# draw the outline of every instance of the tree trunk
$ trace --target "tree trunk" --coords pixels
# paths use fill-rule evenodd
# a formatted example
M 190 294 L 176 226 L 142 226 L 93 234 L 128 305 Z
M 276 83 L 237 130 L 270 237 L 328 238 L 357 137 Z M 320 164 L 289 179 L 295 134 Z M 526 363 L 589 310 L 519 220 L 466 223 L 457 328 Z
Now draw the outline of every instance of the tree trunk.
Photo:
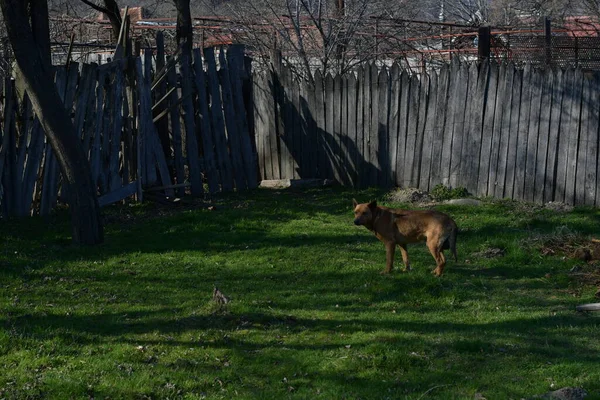
M 174 0 L 177 11 L 177 18 L 176 37 L 178 45 L 182 46 L 182 54 L 187 55 L 190 60 L 191 58 L 192 47 L 193 41 L 193 27 L 191 17 L 190 4 L 190 0 Z
M 23 85 L 29 96 L 34 110 L 41 122 L 49 142 L 57 157 L 69 197 L 69 205 L 72 218 L 73 242 L 81 244 L 96 244 L 103 242 L 103 231 L 99 207 L 88 161 L 82 148 L 69 115 L 64 107 L 53 81 L 52 66 L 48 63 L 49 57 L 43 55 L 39 48 L 27 15 L 26 2 L 18 0 L 0 0 L 1 7 L 9 38 L 23 81 Z M 36 11 L 43 12 L 45 0 L 31 0 L 36 7 L 35 27 L 39 27 L 41 14 Z M 44 32 L 39 32 L 40 38 Z

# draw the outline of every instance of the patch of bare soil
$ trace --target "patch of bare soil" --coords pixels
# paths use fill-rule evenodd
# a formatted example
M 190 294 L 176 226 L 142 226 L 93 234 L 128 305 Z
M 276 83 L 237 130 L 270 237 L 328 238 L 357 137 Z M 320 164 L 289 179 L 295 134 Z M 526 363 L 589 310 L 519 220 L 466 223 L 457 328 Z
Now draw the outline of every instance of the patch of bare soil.
M 385 196 L 388 201 L 402 203 L 431 203 L 433 200 L 429 193 L 415 188 L 397 188 Z
M 555 235 L 548 237 L 542 244 L 540 250 L 543 255 L 561 255 L 566 258 L 580 260 L 582 263 L 576 266 L 569 271 L 569 275 L 575 279 L 581 286 L 596 286 L 598 290 L 595 296 L 600 299 L 600 240 L 595 238 L 587 238 L 576 234 L 572 234 Z

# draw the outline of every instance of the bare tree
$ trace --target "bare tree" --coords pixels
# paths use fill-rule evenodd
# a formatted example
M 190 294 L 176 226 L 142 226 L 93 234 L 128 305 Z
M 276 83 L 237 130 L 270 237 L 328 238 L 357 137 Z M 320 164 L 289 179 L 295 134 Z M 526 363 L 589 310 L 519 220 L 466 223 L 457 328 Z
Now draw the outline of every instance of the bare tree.
M 6 26 L 8 35 L 20 73 L 17 79 L 20 79 L 31 100 L 33 109 L 40 120 L 50 144 L 58 159 L 67 193 L 72 220 L 72 235 L 74 243 L 85 244 L 96 244 L 103 241 L 103 231 L 99 207 L 88 161 L 78 139 L 69 115 L 64 107 L 53 81 L 49 42 L 47 0 L 0 0 L 0 5 Z
M 115 0 L 103 0 L 103 5 L 100 5 L 89 0 L 79 0 L 89 6 L 95 10 L 100 12 L 104 14 L 110 21 L 113 32 L 115 39 L 118 39 L 122 23 L 122 20 L 119 6 Z

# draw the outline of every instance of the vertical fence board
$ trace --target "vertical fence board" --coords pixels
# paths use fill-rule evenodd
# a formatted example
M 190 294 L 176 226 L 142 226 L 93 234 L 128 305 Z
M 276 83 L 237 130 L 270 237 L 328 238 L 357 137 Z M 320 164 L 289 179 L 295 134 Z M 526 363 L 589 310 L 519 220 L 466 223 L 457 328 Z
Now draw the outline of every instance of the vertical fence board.
M 280 156 L 280 162 L 281 174 L 280 178 L 292 178 L 294 169 L 296 165 L 293 156 L 295 152 L 293 145 L 293 131 L 292 127 L 293 123 L 293 117 L 287 89 L 289 86 L 288 82 L 291 77 L 291 71 L 286 70 L 275 79 L 277 111 L 279 116 L 277 119 L 277 125 L 278 129 L 277 134 Z
M 495 102 L 494 113 L 493 128 L 491 132 L 483 132 L 491 136 L 489 168 L 486 192 L 486 196 L 494 196 L 495 191 L 498 184 L 497 180 L 500 149 L 500 138 L 502 130 L 502 124 L 506 108 L 505 104 L 508 90 L 507 85 L 507 71 L 506 64 L 504 62 L 497 67 L 497 89 L 494 102 Z
M 476 82 L 472 81 L 469 72 L 469 67 L 465 64 L 461 64 L 459 70 L 459 74 L 456 78 L 459 80 L 455 94 L 453 98 L 455 103 L 453 110 L 454 115 L 453 118 L 454 124 L 452 138 L 452 148 L 450 164 L 449 186 L 454 187 L 458 186 L 460 182 L 461 163 L 464 161 L 462 156 L 463 144 L 465 137 L 466 127 L 465 122 L 466 112 L 468 104 L 468 94 L 472 89 Z
M 548 202 L 554 200 L 556 195 L 556 189 L 558 181 L 558 147 L 562 116 L 563 98 L 565 90 L 564 84 L 566 75 L 561 69 L 553 71 L 554 79 L 554 84 L 552 88 L 552 95 L 551 115 L 548 139 L 548 147 L 544 186 L 544 202 Z
M 348 91 L 346 112 L 347 122 L 347 126 L 348 142 L 347 146 L 348 158 L 348 162 L 350 165 L 350 169 L 349 178 L 352 186 L 357 187 L 358 183 L 358 158 L 359 152 L 357 146 L 358 138 L 357 119 L 358 121 L 357 102 L 357 81 L 354 74 L 350 74 L 347 83 Z
M 377 167 L 380 171 L 378 174 L 378 178 L 375 183 L 384 187 L 389 187 L 391 184 L 391 178 L 390 174 L 391 170 L 389 159 L 389 129 L 388 125 L 389 109 L 389 100 L 390 82 L 387 68 L 383 67 L 380 72 L 378 78 L 378 94 L 377 127 L 377 149 L 375 155 L 377 159 Z
M 168 107 L 170 111 L 169 115 L 169 119 L 171 127 L 171 143 L 167 142 L 165 144 L 164 140 L 169 138 L 161 137 L 161 146 L 164 152 L 166 149 L 165 155 L 173 159 L 173 164 L 174 176 L 178 184 L 184 183 L 185 179 L 185 168 L 182 133 L 182 128 L 180 114 L 180 103 L 183 99 L 180 99 L 178 88 L 176 66 L 172 65 L 166 72 L 166 82 L 165 91 L 169 90 Z M 177 188 L 178 195 L 181 196 L 185 194 L 185 188 Z M 163 129 L 164 127 L 156 123 L 157 129 Z M 191 188 L 195 191 L 198 188 Z M 173 150 L 171 151 L 171 145 Z
M 208 89 L 211 101 L 211 120 L 215 141 L 215 145 L 217 157 L 217 163 L 221 176 L 221 187 L 223 191 L 231 191 L 233 188 L 233 182 L 232 167 L 228 149 L 223 115 L 220 88 L 220 84 L 218 76 L 213 48 L 205 48 L 204 55 L 207 66 L 208 78 Z M 274 171 L 279 179 L 279 166 Z
M 305 170 L 308 178 L 315 178 L 319 177 L 318 170 L 318 154 L 317 143 L 319 134 L 317 128 L 316 119 L 315 96 L 315 90 L 314 81 L 312 84 L 305 80 L 301 85 L 302 96 L 301 101 L 302 111 L 305 130 L 303 136 L 302 146 L 306 163 L 305 164 Z
M 325 77 L 324 104 L 325 112 L 324 149 L 326 156 L 326 168 L 327 174 L 325 178 L 336 179 L 336 169 L 334 159 L 334 147 L 335 143 L 334 130 L 334 110 L 335 106 L 334 89 L 334 81 L 332 75 L 328 73 Z
M 321 73 L 318 69 L 314 74 L 315 88 L 315 100 L 314 104 L 315 108 L 315 114 L 317 133 L 317 140 L 316 140 L 318 159 L 318 173 L 320 178 L 324 178 L 328 177 L 328 162 L 326 150 L 327 142 L 326 137 L 327 133 L 326 132 L 325 115 L 324 80 Z
M 450 147 L 444 147 L 444 137 L 446 118 L 448 111 L 448 105 L 449 67 L 445 64 L 441 69 L 439 74 L 435 107 L 435 115 L 433 128 L 431 149 L 432 155 L 430 175 L 428 186 L 430 189 L 442 182 L 442 160 L 445 154 L 450 153 Z
M 194 83 L 197 94 L 197 116 L 198 120 L 196 124 L 197 129 L 201 138 L 204 173 L 208 184 L 209 193 L 213 194 L 219 191 L 219 187 L 220 181 L 219 172 L 216 165 L 215 148 L 209 108 L 206 80 L 206 75 L 203 68 L 202 54 L 200 49 L 194 49 L 193 53 L 194 61 L 193 67 L 194 71 Z M 265 134 L 269 127 L 268 122 L 270 117 L 267 113 L 268 96 L 269 90 L 266 79 L 262 76 L 260 89 L 262 126 L 261 134 L 264 140 Z
M 512 86 L 511 108 L 510 119 L 507 126 L 508 142 L 508 147 L 505 171 L 506 169 L 504 192 L 504 197 L 515 198 L 515 186 L 517 155 L 519 125 L 519 121 L 521 101 L 521 89 L 524 75 L 522 71 L 516 70 L 513 77 Z
M 224 58 L 224 51 L 221 47 L 220 54 L 220 69 L 219 73 L 220 79 L 225 126 L 227 131 L 227 140 L 233 171 L 233 179 L 237 190 L 243 190 L 247 189 L 246 172 L 241 151 L 241 134 L 240 130 L 241 126 L 237 121 L 237 118 L 234 105 L 233 88 L 230 77 L 230 69 Z M 294 161 L 293 152 L 287 152 L 287 159 L 291 165 Z M 287 149 L 290 144 L 290 139 L 286 132 L 281 133 L 289 138 L 282 144 Z M 286 105 L 289 111 L 289 101 Z M 285 88 L 282 86 L 282 95 Z
M 334 179 L 341 184 L 345 184 L 342 168 L 342 116 L 341 116 L 343 105 L 342 106 L 343 88 L 343 83 L 341 75 L 337 74 L 333 80 L 334 85 L 333 94 L 333 103 L 327 106 L 332 107 L 332 114 L 333 120 L 331 125 L 332 129 L 331 133 L 333 136 L 332 147 L 332 159 L 334 167 Z
M 564 81 L 563 98 L 561 110 L 560 128 L 558 136 L 556 171 L 556 182 L 554 200 L 560 202 L 565 202 L 565 196 L 567 173 L 568 150 L 570 133 L 570 120 L 572 116 L 573 105 L 574 81 L 574 70 L 568 69 L 564 74 Z
M 539 117 L 539 129 L 538 142 L 536 148 L 536 158 L 534 184 L 534 195 L 533 200 L 538 203 L 543 202 L 546 177 L 548 149 L 549 142 L 550 124 L 552 116 L 552 87 L 554 79 L 554 75 L 549 68 L 540 73 L 542 82 Z
M 124 184 L 123 180 L 119 174 L 120 168 L 121 135 L 123 126 L 123 117 L 122 113 L 125 84 L 125 79 L 123 70 L 124 66 L 124 60 L 122 59 L 116 62 L 115 77 L 113 84 L 114 95 L 111 132 L 110 133 L 111 138 L 109 154 L 108 185 L 110 191 L 114 191 L 118 189 Z
M 227 53 L 227 61 L 229 66 L 234 102 L 236 121 L 240 135 L 241 157 L 246 173 L 246 183 L 248 188 L 252 189 L 258 187 L 256 166 L 257 162 L 252 142 L 251 132 L 248 119 L 248 114 L 246 110 L 248 106 L 244 100 L 244 82 L 248 82 L 248 72 L 245 65 L 243 46 L 235 45 L 230 47 Z M 293 88 L 296 91 L 295 100 L 299 102 L 299 89 L 297 83 Z M 296 113 L 300 113 L 300 108 L 299 103 L 295 103 Z
M 193 89 L 194 85 L 191 71 L 192 61 L 189 55 L 184 54 L 181 58 L 180 63 L 181 87 L 182 98 L 181 111 L 183 114 L 183 119 L 185 131 L 185 145 L 189 175 L 191 196 L 200 196 L 204 193 L 198 148 L 198 143 L 196 127 L 195 123 Z M 179 118 L 179 108 L 177 107 L 172 112 L 172 117 Z M 183 176 L 178 176 L 178 182 L 183 183 Z M 182 168 L 179 164 L 177 169 Z M 180 175 L 181 171 L 177 174 Z
M 371 114 L 372 102 L 371 91 L 372 81 L 371 66 L 366 66 L 364 70 L 364 79 L 362 84 L 363 102 L 363 166 L 362 171 L 361 187 L 367 187 L 371 186 L 371 182 L 370 171 L 372 167 L 370 155 L 370 142 L 371 120 Z
M 487 87 L 484 92 L 485 109 L 483 118 L 483 122 L 481 132 L 481 149 L 479 159 L 479 164 L 476 194 L 480 196 L 486 196 L 490 174 L 490 167 L 492 156 L 492 145 L 495 119 L 496 117 L 495 113 L 497 105 L 496 101 L 497 97 L 498 83 L 498 79 L 499 65 L 494 62 L 489 64 L 489 78 Z
M 598 200 L 596 191 L 598 186 L 597 177 L 599 141 L 600 118 L 597 107 L 600 103 L 600 75 L 596 72 L 592 78 L 588 81 L 590 97 L 586 99 L 589 120 L 587 134 L 587 142 L 585 146 L 586 152 L 585 180 L 584 185 L 584 195 L 583 204 L 590 206 L 594 206 Z
M 468 84 L 460 80 L 460 72 L 461 68 L 457 58 L 453 58 L 451 63 L 449 72 L 448 95 L 448 105 L 445 110 L 446 116 L 446 121 L 444 127 L 442 146 L 444 150 L 441 154 L 440 169 L 440 183 L 447 186 L 450 186 L 450 179 L 452 162 L 453 144 L 454 140 L 453 138 L 456 110 L 459 106 L 457 96 L 460 86 Z
M 366 164 L 364 156 L 364 143 L 365 141 L 364 136 L 365 128 L 364 113 L 363 111 L 365 99 L 364 84 L 366 77 L 366 70 L 361 66 L 357 71 L 357 92 L 356 115 L 356 138 L 355 143 L 356 151 L 355 164 L 357 167 L 357 175 L 356 179 L 357 183 L 357 187 L 365 187 L 365 180 Z
M 266 179 L 265 157 L 267 157 L 267 151 L 265 147 L 265 133 L 268 128 L 268 125 L 265 105 L 268 101 L 267 95 L 268 91 L 265 87 L 265 79 L 263 73 L 255 73 L 253 76 L 253 90 L 254 134 L 255 139 L 258 162 L 260 179 Z M 212 148 L 208 149 L 204 145 L 203 152 L 212 151 Z M 202 136 L 207 133 L 201 132 Z
M 575 192 L 578 172 L 577 169 L 577 162 L 580 130 L 581 126 L 581 108 L 583 85 L 583 74 L 581 69 L 577 69 L 574 74 L 573 91 L 573 100 L 570 123 L 567 136 L 568 144 L 568 153 L 565 194 L 565 203 L 570 204 L 575 204 Z
M 588 163 L 588 148 L 592 145 L 590 139 L 592 135 L 590 131 L 594 116 L 590 115 L 589 107 L 593 97 L 592 91 L 592 77 L 584 75 L 583 80 L 583 86 L 580 119 L 580 131 L 579 144 L 577 152 L 575 192 L 575 204 L 586 204 L 586 179 L 589 172 L 588 168 L 593 169 L 594 173 L 596 169 L 595 163 Z M 592 114 L 596 114 L 599 110 L 595 110 Z M 593 197 L 592 204 L 595 200 Z
M 48 215 L 55 205 L 57 193 L 57 188 L 58 170 L 57 161 L 52 148 L 46 139 L 46 147 L 43 174 L 42 195 L 40 207 L 40 214 L 44 216 Z M 59 68 L 56 70 L 55 83 L 62 101 L 64 99 L 66 87 L 66 72 L 65 68 Z
M 523 199 L 530 202 L 534 201 L 536 183 L 535 182 L 535 173 L 537 161 L 537 149 L 540 144 L 539 139 L 541 114 L 542 90 L 542 71 L 532 71 L 531 84 L 531 90 L 530 113 L 527 130 L 527 136 L 526 157 Z
M 402 187 L 411 187 L 414 174 L 414 163 L 416 148 L 416 139 L 418 127 L 418 114 L 419 106 L 420 84 L 418 77 L 411 75 L 410 80 L 409 95 L 407 99 L 408 104 L 407 115 L 406 139 L 405 141 L 406 145 L 404 154 Z
M 400 105 L 401 81 L 401 74 L 399 65 L 395 62 L 390 71 L 390 99 L 389 122 L 389 131 L 388 136 L 389 143 L 388 147 L 390 175 L 391 183 L 395 184 L 397 180 L 397 164 L 398 142 L 399 117 Z
M 514 173 L 514 190 L 513 195 L 515 199 L 524 200 L 525 180 L 525 174 L 526 166 L 528 145 L 527 147 L 529 125 L 531 112 L 531 107 L 532 93 L 534 84 L 533 82 L 534 72 L 530 64 L 527 64 L 523 72 L 521 88 L 521 98 L 520 103 L 518 135 L 516 145 L 516 163 Z
M 349 95 L 349 84 L 348 75 L 343 75 L 341 83 L 342 86 L 341 91 L 341 120 L 340 137 L 341 135 L 340 144 L 340 152 L 341 166 L 343 183 L 346 187 L 352 185 L 352 179 L 351 177 L 353 168 L 352 161 L 352 154 L 350 151 L 350 145 L 351 139 L 349 129 L 348 113 Z
M 433 153 L 434 133 L 437 111 L 436 107 L 437 103 L 438 89 L 438 74 L 434 71 L 429 74 L 429 86 L 427 104 L 427 110 L 424 125 L 423 143 L 421 153 L 422 155 L 419 178 L 418 187 L 424 190 L 429 190 L 429 183 L 432 170 L 432 166 L 434 154 Z

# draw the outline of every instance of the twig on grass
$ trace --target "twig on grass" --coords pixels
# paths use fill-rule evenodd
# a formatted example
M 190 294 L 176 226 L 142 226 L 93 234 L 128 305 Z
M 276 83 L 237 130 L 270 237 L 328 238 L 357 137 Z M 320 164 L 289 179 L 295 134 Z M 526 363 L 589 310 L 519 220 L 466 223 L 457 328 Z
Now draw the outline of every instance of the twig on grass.
M 422 394 L 417 400 L 419 400 L 426 396 L 428 393 L 438 388 L 450 386 L 454 386 L 451 384 L 446 384 L 442 385 L 439 385 L 432 387 Z

